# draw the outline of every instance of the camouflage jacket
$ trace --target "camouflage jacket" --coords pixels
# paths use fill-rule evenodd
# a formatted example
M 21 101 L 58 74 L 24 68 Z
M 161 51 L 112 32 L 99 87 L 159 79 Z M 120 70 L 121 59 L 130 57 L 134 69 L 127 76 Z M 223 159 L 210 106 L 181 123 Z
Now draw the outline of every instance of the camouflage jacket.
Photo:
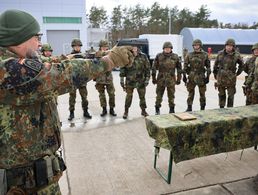
M 126 77 L 126 86 L 128 86 L 136 88 L 144 87 L 145 85 L 145 81 L 149 81 L 150 77 L 150 63 L 147 57 L 144 53 L 140 52 L 139 52 L 137 56 L 134 59 L 132 66 L 128 67 L 124 67 L 120 69 L 120 77 Z
M 257 56 L 252 55 L 254 56 L 251 57 L 245 62 L 244 67 L 244 72 L 248 74 L 248 75 L 252 73 L 250 72 L 252 72 L 255 65 L 255 61 Z M 245 77 L 245 81 L 244 83 L 245 85 L 250 87 L 252 83 L 248 83 L 247 82 L 248 76 Z M 250 80 L 248 81 L 250 82 Z
M 217 58 L 216 58 L 213 71 L 215 79 L 217 79 L 217 81 L 218 85 L 229 86 L 235 85 L 236 83 L 236 76 L 240 75 L 244 67 L 242 57 L 241 59 L 240 53 L 239 53 L 235 51 L 232 53 L 226 53 L 225 49 L 218 53 Z M 237 65 L 238 63 L 238 69 L 237 67 L 236 63 Z
M 42 63 L 34 59 L 20 59 L 15 54 L 8 51 L 4 48 L 0 48 L 2 52 L 0 63 L 0 168 L 6 169 L 21 166 L 27 165 L 40 158 L 48 154 L 54 153 L 60 146 L 60 124 L 56 105 L 53 97 L 69 92 L 71 88 L 78 87 L 87 82 L 94 77 L 96 77 L 103 72 L 110 69 L 110 65 L 101 60 L 95 61 L 80 59 L 65 60 L 60 63 L 53 64 L 50 70 L 46 69 Z
M 101 76 L 97 77 L 96 79 L 96 83 L 99 84 L 112 84 L 113 82 L 113 80 L 112 71 L 108 71 L 110 72 L 107 72 Z M 104 52 L 99 50 L 99 51 L 96 52 L 95 56 L 96 58 L 100 58 L 106 55 L 107 55 L 108 52 Z
M 181 64 L 180 60 L 177 54 L 172 53 L 166 54 L 164 52 L 157 54 L 157 55 L 153 62 L 152 71 L 152 77 L 155 78 L 156 78 L 156 72 L 158 71 L 157 81 L 163 84 L 173 82 L 171 83 L 175 84 L 176 78 L 175 73 L 177 70 L 177 80 L 181 80 L 182 67 Z
M 252 93 L 255 93 L 253 94 L 258 95 L 258 58 L 256 57 L 254 62 L 254 66 L 252 66 L 250 70 L 245 84 L 250 87 L 251 87 Z
M 202 50 L 199 52 L 191 52 L 186 56 L 184 64 L 183 72 L 188 75 L 189 82 L 193 82 L 199 85 L 205 84 L 205 77 L 207 76 L 208 78 L 211 72 L 210 63 L 210 61 L 208 57 L 208 53 L 207 53 Z

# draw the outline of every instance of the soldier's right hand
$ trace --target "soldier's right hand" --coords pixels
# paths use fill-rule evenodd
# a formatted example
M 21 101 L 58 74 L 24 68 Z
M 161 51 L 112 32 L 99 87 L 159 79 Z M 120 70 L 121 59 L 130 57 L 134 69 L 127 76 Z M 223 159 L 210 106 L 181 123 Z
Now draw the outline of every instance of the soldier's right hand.
M 116 46 L 111 49 L 112 50 L 108 53 L 107 57 L 112 61 L 114 67 L 121 66 L 121 67 L 129 65 L 129 67 L 132 63 L 134 59 L 134 56 L 132 52 L 132 46 Z
M 185 74 L 183 77 L 183 81 L 186 85 L 187 81 L 187 78 Z
M 122 88 L 125 88 L 124 79 L 124 77 L 120 77 L 120 84 Z
M 158 83 L 157 82 L 156 78 L 152 78 L 152 82 L 154 85 Z

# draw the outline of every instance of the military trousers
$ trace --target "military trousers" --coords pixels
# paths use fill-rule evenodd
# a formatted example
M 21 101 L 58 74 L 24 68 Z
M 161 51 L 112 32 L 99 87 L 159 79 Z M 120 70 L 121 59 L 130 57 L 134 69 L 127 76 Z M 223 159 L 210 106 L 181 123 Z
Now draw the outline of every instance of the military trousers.
M 251 99 L 251 104 L 258 104 L 258 93 L 256 93 L 252 92 Z
M 139 96 L 140 101 L 139 104 L 141 109 L 145 109 L 147 107 L 146 104 L 145 95 L 146 91 L 146 87 L 144 86 L 145 87 L 140 87 L 136 88 Z M 129 108 L 131 106 L 133 95 L 134 87 L 126 86 L 126 93 L 125 108 Z
M 234 101 L 234 94 L 236 93 L 236 89 L 235 85 L 230 86 L 226 87 L 222 85 L 219 85 L 218 87 L 219 105 L 221 107 L 225 107 L 226 103 L 226 91 L 227 93 L 227 107 L 233 107 Z
M 169 107 L 173 107 L 175 106 L 174 101 L 175 95 L 174 97 L 175 91 L 175 84 L 170 85 L 166 86 L 163 85 L 158 83 L 157 85 L 156 92 L 156 99 L 155 106 L 157 107 L 161 107 L 162 100 L 165 89 L 167 89 L 167 93 L 168 99 Z
M 107 92 L 109 97 L 109 104 L 110 108 L 114 108 L 115 106 L 115 89 L 112 81 L 110 84 L 106 84 L 96 83 L 96 85 L 95 86 L 99 93 L 99 95 L 100 103 L 101 107 L 107 107 L 107 102 L 105 92 L 105 88 Z
M 193 103 L 195 93 L 195 89 L 196 85 L 194 82 L 188 82 L 187 85 L 188 96 L 187 101 L 187 105 L 192 105 Z M 206 99 L 205 94 L 206 90 L 206 86 L 205 84 L 203 85 L 198 85 L 200 98 L 200 105 L 202 106 L 206 106 Z
M 88 109 L 88 105 L 87 94 L 88 94 L 86 86 L 82 86 L 78 88 L 79 90 L 79 92 L 81 96 L 82 102 L 82 106 L 83 110 L 84 110 Z M 76 89 L 72 89 L 74 90 L 70 91 L 69 96 L 70 94 L 69 101 L 69 109 L 70 111 L 74 111 L 75 109 L 76 92 Z
M 246 105 L 251 105 L 253 100 L 252 101 L 253 97 L 253 94 L 250 88 L 248 88 L 246 94 Z

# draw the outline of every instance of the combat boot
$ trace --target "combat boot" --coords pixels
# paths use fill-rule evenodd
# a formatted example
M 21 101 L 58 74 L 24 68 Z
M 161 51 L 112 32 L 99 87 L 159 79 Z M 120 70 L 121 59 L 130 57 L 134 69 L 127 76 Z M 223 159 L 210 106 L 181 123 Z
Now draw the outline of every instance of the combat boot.
M 191 111 L 192 111 L 192 105 L 188 105 L 186 112 Z
M 106 107 L 103 107 L 102 114 L 101 112 L 100 116 L 103 117 L 107 114 L 107 110 Z
M 201 109 L 200 107 L 201 110 L 205 110 L 205 105 L 201 105 Z
M 174 108 L 175 107 L 170 107 L 169 112 L 170 113 L 175 113 Z
M 114 110 L 114 108 L 110 108 L 110 115 L 114 116 L 118 116 L 117 115 Z
M 70 116 L 69 114 L 68 120 L 71 121 L 74 117 L 74 111 L 70 111 Z
M 156 106 L 155 107 L 155 115 L 160 115 L 160 108 Z
M 128 115 L 128 110 L 130 109 L 126 108 L 125 109 L 123 116 L 123 119 L 127 119 Z
M 93 117 L 89 114 L 88 109 L 85 109 L 84 112 L 83 116 L 89 119 L 91 119 Z
M 146 112 L 145 108 L 142 108 L 142 110 L 141 115 L 145 117 L 150 115 Z

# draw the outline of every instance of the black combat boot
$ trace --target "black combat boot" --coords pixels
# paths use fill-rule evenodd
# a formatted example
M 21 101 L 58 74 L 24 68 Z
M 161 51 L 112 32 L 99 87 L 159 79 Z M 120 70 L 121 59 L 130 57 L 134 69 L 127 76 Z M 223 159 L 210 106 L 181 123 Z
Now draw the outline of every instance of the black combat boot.
M 141 115 L 145 117 L 150 115 L 146 112 L 145 108 L 142 108 L 142 110 Z
M 160 115 L 160 108 L 157 106 L 155 106 L 155 115 Z
M 169 113 L 175 113 L 174 108 L 172 105 L 169 110 Z
M 192 105 L 188 105 L 186 112 L 191 111 L 192 111 Z
M 84 112 L 83 116 L 89 119 L 91 119 L 93 117 L 89 114 L 88 109 L 85 109 Z
M 118 116 L 117 115 L 114 110 L 114 108 L 110 108 L 110 115 L 114 116 Z
M 71 121 L 74 117 L 74 111 L 70 111 L 70 114 L 68 120 Z
M 130 109 L 126 108 L 125 109 L 123 116 L 123 119 L 127 119 L 128 115 L 128 110 Z
M 224 106 L 220 106 L 220 108 L 224 108 Z
M 201 110 L 205 110 L 205 105 L 201 105 L 201 109 L 200 107 Z
M 103 107 L 102 114 L 101 112 L 100 116 L 103 117 L 107 114 L 107 110 L 106 107 Z

